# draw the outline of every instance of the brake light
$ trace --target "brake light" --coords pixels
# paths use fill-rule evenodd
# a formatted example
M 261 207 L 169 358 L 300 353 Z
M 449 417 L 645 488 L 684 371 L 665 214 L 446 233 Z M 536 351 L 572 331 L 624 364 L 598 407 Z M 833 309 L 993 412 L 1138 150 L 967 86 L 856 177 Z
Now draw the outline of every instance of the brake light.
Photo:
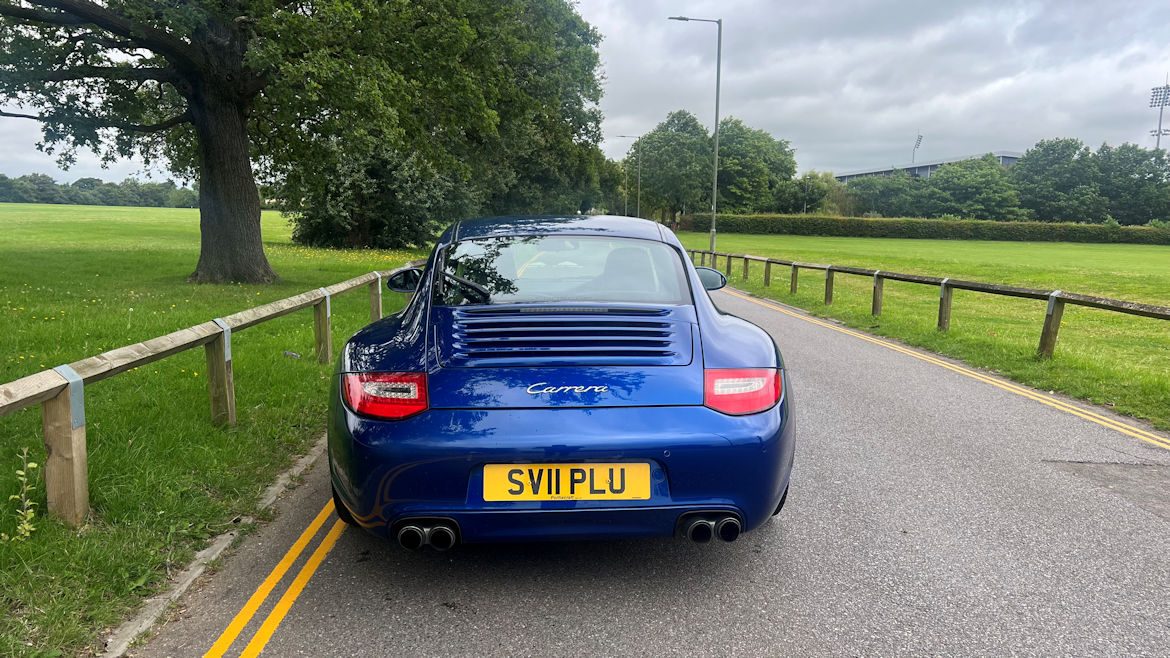
M 428 409 L 427 382 L 426 373 L 396 372 L 345 373 L 342 377 L 342 387 L 346 401 L 353 410 L 361 415 L 385 419 L 403 419 Z
M 746 415 L 760 412 L 770 408 L 780 399 L 782 392 L 781 370 L 775 369 L 705 369 L 704 396 L 704 405 L 720 412 L 732 415 Z

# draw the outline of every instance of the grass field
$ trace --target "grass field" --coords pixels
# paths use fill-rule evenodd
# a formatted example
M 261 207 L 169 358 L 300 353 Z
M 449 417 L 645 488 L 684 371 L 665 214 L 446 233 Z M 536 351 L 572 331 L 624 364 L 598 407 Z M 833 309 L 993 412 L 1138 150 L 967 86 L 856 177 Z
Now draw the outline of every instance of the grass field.
M 167 571 L 183 567 L 204 540 L 229 528 L 236 517 L 254 513 L 257 496 L 322 431 L 330 366 L 315 363 L 311 311 L 306 310 L 232 335 L 239 425 L 227 430 L 210 426 L 203 350 L 192 350 L 85 388 L 92 520 L 75 532 L 38 514 L 30 541 L 0 543 L 0 655 L 96 652 L 100 630 L 120 622 L 142 597 L 165 585 Z M 412 253 L 313 250 L 291 245 L 288 225 L 275 213 L 264 214 L 266 253 L 283 281 L 271 286 L 195 286 L 184 282 L 198 258 L 198 214 L 195 210 L 0 204 L 0 383 L 378 269 L 388 269 L 416 256 Z M 0 532 L 12 535 L 16 526 L 15 503 L 7 497 L 17 492 L 18 451 L 24 446 L 43 467 L 39 406 L 0 419 Z M 349 335 L 368 321 L 368 298 L 363 288 L 332 300 L 335 352 Z M 44 483 L 35 469 L 37 512 L 44 513 Z M 401 304 L 401 296 L 385 293 L 386 312 Z
M 872 279 L 836 273 L 832 306 L 823 304 L 824 281 L 822 272 L 801 270 L 797 295 L 789 295 L 789 268 L 774 265 L 772 286 L 765 288 L 762 283 L 763 265 L 752 264 L 747 283 L 742 280 L 742 261 L 733 266 L 731 285 L 882 335 L 888 336 L 995 371 L 1026 384 L 1113 407 L 1116 411 L 1150 420 L 1157 428 L 1170 429 L 1170 322 L 1067 305 L 1054 358 L 1042 361 L 1035 356 L 1047 303 L 958 290 L 954 291 L 950 332 L 937 332 L 938 287 L 886 280 L 882 317 L 871 316 Z M 718 237 L 718 251 L 956 278 L 1081 293 L 1170 306 L 1170 246 L 948 241 L 725 234 Z M 689 233 L 680 236 L 689 249 L 707 249 L 708 234 Z

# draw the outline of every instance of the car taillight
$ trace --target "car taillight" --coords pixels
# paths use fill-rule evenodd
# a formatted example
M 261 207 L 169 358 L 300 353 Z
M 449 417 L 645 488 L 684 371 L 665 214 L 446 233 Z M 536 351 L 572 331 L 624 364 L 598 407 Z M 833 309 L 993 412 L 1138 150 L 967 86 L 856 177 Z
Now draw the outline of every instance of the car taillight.
M 428 408 L 426 373 L 396 372 L 347 373 L 341 376 L 345 400 L 354 411 L 362 415 L 385 419 L 402 419 L 424 411 Z
M 733 415 L 744 415 L 756 413 L 770 408 L 780 399 L 782 392 L 782 384 L 781 371 L 776 369 L 705 369 L 704 405 L 720 412 Z

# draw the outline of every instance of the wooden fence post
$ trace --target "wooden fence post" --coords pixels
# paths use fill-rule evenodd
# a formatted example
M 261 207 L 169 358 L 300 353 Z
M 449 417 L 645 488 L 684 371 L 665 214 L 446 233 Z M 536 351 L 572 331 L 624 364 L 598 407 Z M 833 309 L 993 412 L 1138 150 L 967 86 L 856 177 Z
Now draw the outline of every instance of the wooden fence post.
M 824 305 L 831 305 L 833 300 L 834 284 L 834 272 L 830 265 L 825 272 L 825 284 Z
M 1064 310 L 1065 302 L 1059 298 L 1061 291 L 1056 289 L 1049 296 L 1047 311 L 1042 331 L 1038 352 L 1040 358 L 1052 358 Z
M 71 527 L 77 527 L 83 523 L 89 511 L 86 430 L 84 412 L 84 382 L 67 364 L 54 368 L 68 383 L 62 391 L 54 397 L 42 403 L 43 438 L 47 455 L 44 472 L 48 512 Z
M 764 271 L 763 284 L 766 288 L 770 286 L 771 271 L 771 267 L 772 263 L 769 261 L 765 261 L 764 267 Z
M 940 300 L 939 304 L 937 328 L 940 331 L 949 331 L 950 325 L 953 290 L 948 284 L 950 278 L 944 278 L 940 285 Z
M 885 278 L 880 276 L 880 270 L 875 272 L 873 280 L 873 296 L 871 310 L 872 316 L 880 316 L 882 312 L 884 282 Z
M 324 294 L 324 298 L 314 305 L 314 324 L 315 346 L 318 362 L 323 363 L 331 363 L 331 311 L 330 296 L 324 287 L 319 290 Z
M 236 422 L 236 407 L 234 395 L 234 382 L 231 351 L 231 327 L 219 317 L 213 321 L 222 329 L 222 333 L 205 346 L 211 414 L 213 424 L 234 426 Z
M 743 259 L 743 278 L 744 282 L 747 282 L 749 278 L 749 258 L 745 255 Z
M 732 256 L 729 252 L 726 256 L 725 274 L 729 280 L 731 278 L 732 264 Z
M 382 298 L 382 282 L 380 273 L 375 272 L 376 278 L 369 286 L 370 312 L 371 322 L 381 319 L 383 315 Z
M 700 263 L 699 261 L 700 266 L 705 266 L 706 264 L 706 252 L 701 251 L 700 250 L 699 255 Z
M 798 280 L 798 273 L 799 269 L 796 264 L 792 264 L 791 270 L 790 294 L 796 294 L 797 290 Z

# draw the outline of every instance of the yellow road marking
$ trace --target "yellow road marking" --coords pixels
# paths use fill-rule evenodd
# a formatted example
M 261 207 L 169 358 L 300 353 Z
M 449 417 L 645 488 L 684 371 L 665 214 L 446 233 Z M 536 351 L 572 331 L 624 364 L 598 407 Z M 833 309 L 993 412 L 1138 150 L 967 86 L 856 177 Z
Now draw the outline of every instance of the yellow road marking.
M 519 269 L 517 273 L 517 278 L 521 278 L 524 274 L 529 265 L 530 265 L 540 257 L 546 253 L 545 251 L 540 251 L 530 259 L 523 265 Z
M 259 655 L 321 563 L 333 547 L 346 527 L 345 521 L 337 520 L 327 535 L 302 568 L 292 583 L 261 625 L 241 654 L 241 658 L 251 658 Z
M 992 385 L 1012 393 L 1029 398 L 1046 405 L 1166 449 L 1170 449 L 1170 440 L 1147 431 L 1078 407 L 1009 382 L 1004 382 L 975 371 L 920 353 L 910 349 L 826 322 L 735 292 L 723 290 L 727 294 L 775 310 L 790 316 L 858 338 L 942 367 L 957 373 Z
M 304 531 L 272 571 L 256 590 L 209 651 L 204 654 L 204 658 L 223 656 L 252 618 L 274 588 L 300 555 L 309 542 L 317 533 L 328 517 L 335 510 L 331 499 L 322 509 L 311 523 Z

